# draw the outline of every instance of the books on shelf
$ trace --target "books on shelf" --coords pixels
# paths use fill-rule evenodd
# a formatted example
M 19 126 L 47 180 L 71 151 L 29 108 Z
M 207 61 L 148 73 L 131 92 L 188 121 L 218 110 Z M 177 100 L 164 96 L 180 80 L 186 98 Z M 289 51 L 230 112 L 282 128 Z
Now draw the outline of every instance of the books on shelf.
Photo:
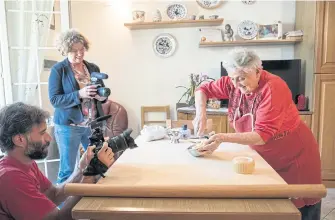
M 303 31 L 301 30 L 298 30 L 294 31 L 290 31 L 285 34 L 286 37 L 300 37 L 298 36 L 302 37 L 303 35 Z

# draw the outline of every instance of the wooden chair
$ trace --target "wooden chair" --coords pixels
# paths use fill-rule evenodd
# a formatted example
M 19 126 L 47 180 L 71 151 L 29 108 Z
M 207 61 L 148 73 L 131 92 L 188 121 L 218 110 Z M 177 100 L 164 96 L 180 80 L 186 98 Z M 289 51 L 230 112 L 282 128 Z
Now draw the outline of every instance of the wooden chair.
M 194 127 L 192 121 L 193 120 L 175 120 L 177 121 L 170 120 L 166 120 L 166 127 L 169 128 L 179 128 L 186 124 L 188 129 L 190 129 L 192 134 L 194 133 Z M 207 134 L 213 131 L 213 120 L 211 119 L 207 119 L 205 134 Z
M 167 118 L 168 119 L 170 119 L 170 106 L 168 105 L 164 106 L 142 106 L 141 109 L 141 129 L 142 129 L 144 125 L 153 124 L 164 124 L 165 126 Z M 164 119 L 155 121 L 148 120 L 146 119 L 146 115 L 148 116 L 149 113 L 165 113 L 166 115 L 166 117 Z

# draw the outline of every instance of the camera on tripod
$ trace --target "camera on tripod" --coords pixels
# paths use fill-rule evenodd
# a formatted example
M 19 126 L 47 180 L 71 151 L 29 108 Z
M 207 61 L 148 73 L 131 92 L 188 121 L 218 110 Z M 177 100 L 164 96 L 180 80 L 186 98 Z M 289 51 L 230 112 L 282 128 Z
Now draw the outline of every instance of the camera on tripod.
M 96 72 L 92 72 L 91 75 L 91 82 L 87 85 L 97 85 L 97 94 L 102 97 L 107 97 L 111 94 L 111 90 L 110 89 L 106 87 L 102 87 L 103 83 L 103 79 L 107 79 L 108 77 L 108 75 L 104 73 Z

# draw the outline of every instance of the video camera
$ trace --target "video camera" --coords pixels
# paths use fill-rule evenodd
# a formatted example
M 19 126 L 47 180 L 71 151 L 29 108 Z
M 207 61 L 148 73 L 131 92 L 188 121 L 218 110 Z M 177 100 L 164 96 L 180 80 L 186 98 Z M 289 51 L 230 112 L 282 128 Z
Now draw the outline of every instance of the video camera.
M 96 146 L 93 151 L 94 152 L 94 156 L 90 163 L 86 168 L 83 173 L 84 176 L 94 176 L 98 174 L 105 178 L 104 174 L 108 169 L 108 167 L 99 161 L 97 154 L 102 147 L 105 141 L 103 133 L 103 126 L 101 122 L 106 120 L 111 117 L 111 115 L 107 115 L 98 118 L 90 123 L 91 129 L 93 131 L 89 139 L 90 141 L 89 146 Z M 109 148 L 111 148 L 113 153 L 115 154 L 119 152 L 123 151 L 127 149 L 132 149 L 137 147 L 134 140 L 130 135 L 133 129 L 127 129 L 121 134 L 117 136 L 108 139 L 107 143 Z
M 104 73 L 96 72 L 92 72 L 91 75 L 91 83 L 90 81 L 89 85 L 98 85 L 97 90 L 97 94 L 102 97 L 107 97 L 111 94 L 111 90 L 110 89 L 106 87 L 102 87 L 103 83 L 102 79 L 107 79 L 108 77 L 108 75 Z
M 97 85 L 97 93 L 100 97 L 104 97 L 109 98 L 107 97 L 111 94 L 111 90 L 109 88 L 105 87 L 104 86 L 103 79 L 108 79 L 108 75 L 104 73 L 96 72 L 92 72 L 90 76 L 90 82 L 86 85 Z M 94 106 L 96 108 L 97 112 L 96 118 L 97 117 L 105 116 L 104 115 L 102 107 L 102 102 L 96 99 L 92 99 L 87 102 L 89 102 L 88 106 L 89 110 L 89 121 L 87 122 L 92 122 L 92 114 L 93 110 L 91 108 Z

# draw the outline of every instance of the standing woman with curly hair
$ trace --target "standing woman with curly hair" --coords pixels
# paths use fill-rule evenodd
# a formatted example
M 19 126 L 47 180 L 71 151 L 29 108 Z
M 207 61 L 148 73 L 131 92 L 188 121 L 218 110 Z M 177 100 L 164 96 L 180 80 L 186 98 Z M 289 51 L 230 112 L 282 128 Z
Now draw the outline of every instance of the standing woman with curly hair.
M 74 29 L 70 29 L 61 34 L 57 42 L 57 47 L 60 53 L 67 58 L 57 63 L 51 69 L 51 73 L 49 79 L 49 99 L 55 110 L 54 114 L 55 132 L 55 138 L 58 146 L 60 157 L 60 164 L 57 183 L 62 183 L 71 175 L 75 167 L 80 142 L 85 150 L 88 146 L 89 142 L 90 129 L 86 124 L 91 114 L 91 118 L 96 117 L 96 111 L 89 112 L 88 109 L 93 109 L 91 100 L 94 99 L 104 102 L 107 98 L 98 96 L 96 85 L 91 85 L 87 86 L 90 81 L 90 74 L 93 72 L 101 72 L 98 66 L 83 59 L 86 51 L 89 49 L 89 43 L 86 37 Z

